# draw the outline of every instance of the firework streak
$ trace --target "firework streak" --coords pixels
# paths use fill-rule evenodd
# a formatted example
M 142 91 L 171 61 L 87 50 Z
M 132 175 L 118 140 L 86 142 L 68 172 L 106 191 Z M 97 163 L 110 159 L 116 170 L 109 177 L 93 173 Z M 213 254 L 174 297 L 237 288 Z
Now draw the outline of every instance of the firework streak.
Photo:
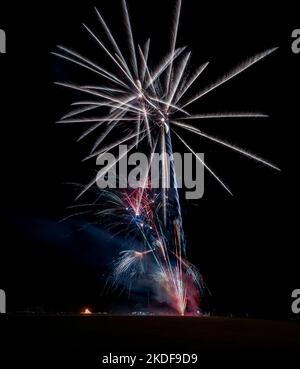
M 89 85 L 78 85 L 67 83 L 57 83 L 84 95 L 87 99 L 73 103 L 75 110 L 64 116 L 58 123 L 69 124 L 77 123 L 87 127 L 79 139 L 81 140 L 93 134 L 97 134 L 97 139 L 86 160 L 97 158 L 125 143 L 129 149 L 123 155 L 138 149 L 147 154 L 150 164 L 153 153 L 161 154 L 163 159 L 160 169 L 161 188 L 153 190 L 148 172 L 140 181 L 140 187 L 115 190 L 104 190 L 100 193 L 101 209 L 96 213 L 118 232 L 125 232 L 137 241 L 138 247 L 132 250 L 123 251 L 114 263 L 113 286 L 124 285 L 129 289 L 137 280 L 145 278 L 149 281 L 154 297 L 167 304 L 177 313 L 183 315 L 187 312 L 193 313 L 199 310 L 199 297 L 203 289 L 202 279 L 196 268 L 186 260 L 186 249 L 179 195 L 177 187 L 174 160 L 167 164 L 167 159 L 173 156 L 173 137 L 184 145 L 219 183 L 227 191 L 231 194 L 230 189 L 197 154 L 181 135 L 185 131 L 191 132 L 208 141 L 225 147 L 274 169 L 279 170 L 275 165 L 239 147 L 207 134 L 201 129 L 189 123 L 195 121 L 199 126 L 202 120 L 229 118 L 266 118 L 265 114 L 252 112 L 189 114 L 187 108 L 276 50 L 276 47 L 263 52 L 249 59 L 193 96 L 188 97 L 190 90 L 208 67 L 209 63 L 203 63 L 194 72 L 190 72 L 191 53 L 184 47 L 176 48 L 181 8 L 181 0 L 176 1 L 175 13 L 169 48 L 160 62 L 155 66 L 151 63 L 150 52 L 150 39 L 142 46 L 135 43 L 126 1 L 122 1 L 127 37 L 126 54 L 131 56 L 126 59 L 121 48 L 100 12 L 96 8 L 96 14 L 105 34 L 105 38 L 109 43 L 108 47 L 91 28 L 83 25 L 88 34 L 102 50 L 111 63 L 112 69 L 108 70 L 89 58 L 68 48 L 61 46 L 53 54 L 86 70 L 101 80 L 101 84 Z M 94 188 L 102 173 L 81 189 L 78 199 Z M 119 136 L 118 140 L 108 142 L 113 132 L 113 137 Z M 114 161 L 113 166 L 117 165 L 122 158 L 122 155 Z M 168 164 L 172 169 L 167 171 Z

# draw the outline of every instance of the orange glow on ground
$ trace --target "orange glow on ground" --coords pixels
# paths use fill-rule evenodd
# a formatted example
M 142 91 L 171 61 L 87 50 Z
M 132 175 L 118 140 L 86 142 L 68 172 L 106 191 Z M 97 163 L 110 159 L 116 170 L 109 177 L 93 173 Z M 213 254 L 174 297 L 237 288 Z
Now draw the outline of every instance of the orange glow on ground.
M 83 310 L 82 313 L 82 314 L 87 315 L 89 315 L 93 313 L 87 308 Z

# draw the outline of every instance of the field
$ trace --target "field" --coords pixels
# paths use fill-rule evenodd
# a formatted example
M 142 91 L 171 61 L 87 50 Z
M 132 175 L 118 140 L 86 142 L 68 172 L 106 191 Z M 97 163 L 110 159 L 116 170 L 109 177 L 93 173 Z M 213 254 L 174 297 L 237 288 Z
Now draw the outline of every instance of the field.
M 2 352 L 1 357 L 6 354 L 12 366 L 16 364 L 23 367 L 36 365 L 41 368 L 48 367 L 73 367 L 79 364 L 86 368 L 98 368 L 110 366 L 102 364 L 103 355 L 115 354 L 120 355 L 136 355 L 141 358 L 148 353 L 198 353 L 198 363 L 190 367 L 200 367 L 218 363 L 231 367 L 236 366 L 242 368 L 249 364 L 252 365 L 277 363 L 281 361 L 286 368 L 300 351 L 300 324 L 296 322 L 277 322 L 260 320 L 206 317 L 200 318 L 187 317 L 183 318 L 174 317 L 130 316 L 72 316 L 27 316 L 1 315 L 0 319 L 1 337 L 5 339 L 0 348 Z M 155 367 L 141 362 L 134 367 Z M 114 367 L 129 367 L 125 366 L 114 365 Z M 174 367 L 182 368 L 174 363 Z

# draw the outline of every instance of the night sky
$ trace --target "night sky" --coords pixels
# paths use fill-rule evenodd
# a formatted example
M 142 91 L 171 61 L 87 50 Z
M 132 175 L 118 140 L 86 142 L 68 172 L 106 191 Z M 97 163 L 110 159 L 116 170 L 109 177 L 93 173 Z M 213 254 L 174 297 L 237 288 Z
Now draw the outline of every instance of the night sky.
M 235 197 L 230 197 L 208 173 L 205 178 L 205 194 L 203 199 L 182 204 L 189 258 L 200 270 L 212 296 L 206 299 L 206 309 L 217 313 L 280 319 L 288 319 L 291 315 L 291 292 L 300 286 L 298 232 L 297 226 L 299 197 L 297 185 L 298 159 L 296 99 L 300 56 L 291 52 L 291 33 L 296 27 L 294 9 L 285 2 L 285 9 L 273 4 L 264 9 L 260 3 L 248 5 L 242 3 L 236 8 L 226 2 L 226 8 L 214 2 L 184 1 L 178 45 L 188 45 L 193 53 L 193 67 L 210 60 L 210 66 L 197 85 L 199 89 L 223 75 L 248 57 L 278 45 L 280 49 L 193 105 L 193 111 L 199 113 L 225 111 L 261 111 L 271 116 L 267 119 L 203 121 L 201 127 L 209 133 L 237 144 L 269 160 L 282 169 L 281 173 L 189 134 L 185 135 L 197 150 L 205 153 L 206 161 L 231 188 Z M 118 0 L 69 2 L 54 0 L 40 3 L 29 1 L 21 5 L 10 2 L 9 9 L 0 4 L 0 27 L 7 32 L 7 55 L 0 55 L 1 133 L 1 181 L 0 204 L 1 227 L 0 266 L 0 288 L 6 289 L 9 311 L 40 309 L 47 311 L 78 311 L 84 306 L 90 306 L 97 310 L 111 310 L 113 306 L 136 309 L 144 297 L 134 296 L 129 304 L 126 295 L 103 295 L 106 266 L 113 254 L 117 254 L 124 240 L 114 239 L 103 229 L 87 225 L 84 218 L 58 223 L 66 214 L 66 208 L 74 203 L 76 189 L 63 183 L 70 182 L 88 183 L 95 168 L 91 163 L 80 163 L 90 148 L 88 140 L 77 145 L 76 140 L 81 132 L 81 127 L 54 125 L 68 111 L 69 105 L 78 95 L 54 85 L 53 81 L 93 81 L 93 76 L 51 55 L 57 44 L 69 46 L 106 65 L 102 53 L 83 30 L 82 21 L 101 31 L 93 9 L 96 4 L 121 40 L 123 26 Z M 128 0 L 136 39 L 142 43 L 151 36 L 153 59 L 158 60 L 167 48 L 173 1 L 132 1 Z M 175 140 L 175 151 L 182 151 L 183 147 Z

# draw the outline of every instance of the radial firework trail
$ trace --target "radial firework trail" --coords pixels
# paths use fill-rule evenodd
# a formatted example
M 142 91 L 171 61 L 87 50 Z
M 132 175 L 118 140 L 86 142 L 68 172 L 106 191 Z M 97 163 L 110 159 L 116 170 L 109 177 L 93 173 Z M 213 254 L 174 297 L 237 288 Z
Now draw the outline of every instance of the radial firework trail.
M 161 188 L 156 191 L 150 188 L 148 174 L 140 180 L 140 188 L 118 191 L 104 191 L 100 196 L 103 203 L 103 195 L 107 199 L 105 207 L 95 214 L 99 216 L 117 220 L 114 226 L 119 232 L 126 229 L 131 236 L 135 235 L 143 246 L 141 250 L 125 250 L 115 263 L 114 280 L 116 285 L 123 277 L 131 283 L 134 279 L 146 273 L 156 285 L 156 292 L 183 316 L 188 305 L 193 305 L 191 296 L 196 288 L 201 289 L 203 285 L 200 275 L 192 265 L 185 259 L 186 251 L 179 197 L 176 180 L 175 165 L 172 158 L 170 176 L 167 172 L 168 164 L 167 159 L 173 156 L 173 137 L 177 138 L 204 166 L 213 177 L 231 194 L 230 189 L 196 153 L 183 137 L 185 130 L 213 143 L 221 145 L 273 169 L 280 170 L 276 166 L 252 153 L 210 135 L 201 129 L 192 125 L 194 121 L 200 125 L 201 121 L 209 119 L 258 118 L 265 118 L 266 114 L 249 112 L 191 114 L 187 109 L 202 98 L 238 75 L 276 50 L 276 48 L 269 49 L 249 59 L 192 97 L 188 97 L 188 93 L 209 66 L 208 62 L 200 65 L 193 73 L 189 72 L 192 54 L 186 47 L 177 47 L 177 37 L 180 26 L 181 0 L 176 1 L 173 25 L 171 31 L 170 44 L 160 62 L 154 66 L 151 61 L 151 52 L 152 44 L 149 38 L 144 45 L 137 44 L 132 30 L 130 17 L 126 0 L 121 0 L 128 44 L 121 47 L 98 9 L 95 14 L 104 31 L 108 45 L 88 26 L 84 25 L 87 34 L 103 52 L 112 64 L 110 69 L 77 52 L 62 46 L 58 46 L 55 55 L 88 71 L 102 82 L 94 84 L 77 85 L 70 83 L 57 83 L 60 85 L 85 95 L 85 99 L 74 103 L 75 109 L 63 117 L 58 123 L 67 124 L 81 124 L 86 127 L 79 141 L 95 133 L 97 138 L 86 160 L 102 156 L 122 144 L 128 144 L 128 149 L 124 156 L 136 149 L 142 149 L 150 158 L 156 153 L 162 154 L 163 162 L 160 170 Z M 88 192 L 105 173 L 101 173 L 80 191 L 78 198 Z M 112 168 L 122 159 L 121 155 L 111 164 Z M 129 57 L 125 58 L 124 47 Z M 83 116 L 89 113 L 95 116 Z M 117 140 L 109 139 L 118 136 Z

